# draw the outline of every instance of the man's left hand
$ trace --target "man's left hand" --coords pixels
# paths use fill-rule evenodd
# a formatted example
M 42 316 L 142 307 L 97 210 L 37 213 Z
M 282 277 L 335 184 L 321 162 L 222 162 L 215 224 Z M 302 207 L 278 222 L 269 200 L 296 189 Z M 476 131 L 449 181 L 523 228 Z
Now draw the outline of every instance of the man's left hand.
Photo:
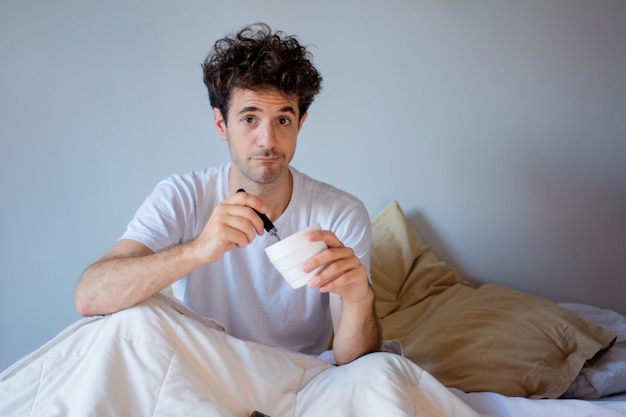
M 352 249 L 344 246 L 331 231 L 315 231 L 308 234 L 306 238 L 311 241 L 324 241 L 328 248 L 307 261 L 303 268 L 304 272 L 308 273 L 323 265 L 323 267 L 309 282 L 309 288 L 318 288 L 322 293 L 331 292 L 340 295 L 344 302 L 359 303 L 371 300 L 371 289 L 368 282 L 367 271 Z

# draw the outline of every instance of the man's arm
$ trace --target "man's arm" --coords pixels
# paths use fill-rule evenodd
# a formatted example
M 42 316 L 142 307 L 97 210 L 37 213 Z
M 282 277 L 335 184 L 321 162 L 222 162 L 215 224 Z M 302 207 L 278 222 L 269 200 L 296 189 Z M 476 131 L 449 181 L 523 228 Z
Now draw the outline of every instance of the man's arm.
M 382 342 L 382 330 L 375 312 L 374 303 L 374 293 L 369 283 L 366 270 L 352 249 L 344 247 L 332 232 L 327 231 L 311 232 L 307 237 L 311 240 L 323 240 L 327 245 L 329 249 L 310 259 L 304 267 L 304 272 L 309 272 L 322 265 L 326 266 L 308 283 L 311 288 L 319 287 L 319 291 L 330 293 L 331 310 L 335 332 L 333 343 L 333 349 L 336 362 L 340 365 L 347 363 L 365 354 L 379 350 Z
M 335 335 L 333 341 L 333 351 L 336 363 L 340 365 L 351 362 L 353 360 L 368 353 L 379 351 L 382 343 L 382 330 L 375 312 L 373 300 L 374 296 L 372 291 L 371 302 L 365 302 L 361 304 L 351 304 L 347 305 L 343 303 L 341 297 L 331 292 L 330 298 L 332 311 L 339 312 L 333 314 L 333 321 L 335 323 Z
M 263 223 L 259 217 L 252 209 L 263 211 L 262 201 L 244 192 L 221 202 L 211 215 L 200 236 L 189 242 L 155 253 L 144 244 L 131 240 L 120 240 L 100 260 L 86 269 L 76 286 L 74 299 L 77 311 L 82 315 L 108 314 L 133 306 L 155 294 L 200 266 L 220 260 L 223 254 L 234 247 L 245 247 L 259 234 L 263 234 Z
M 200 265 L 185 244 L 155 254 L 151 249 L 139 242 L 131 240 L 120 240 L 97 262 L 88 267 L 77 284 L 75 291 L 75 303 L 78 313 L 84 316 L 100 314 L 107 314 L 133 306 L 155 294 Z

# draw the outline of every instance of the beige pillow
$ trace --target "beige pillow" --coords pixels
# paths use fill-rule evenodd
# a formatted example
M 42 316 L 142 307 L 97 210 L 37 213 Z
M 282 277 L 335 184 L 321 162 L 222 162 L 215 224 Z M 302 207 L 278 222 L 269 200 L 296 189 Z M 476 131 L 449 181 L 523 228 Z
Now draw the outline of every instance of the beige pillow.
M 467 392 L 480 391 L 498 392 L 504 395 L 538 398 L 556 398 L 564 393 L 586 362 L 613 343 L 616 336 L 607 330 L 586 321 L 551 301 L 498 285 L 484 285 L 477 289 L 460 278 L 456 271 L 438 259 L 421 240 L 415 230 L 410 226 L 397 202 L 391 202 L 372 222 L 372 246 L 371 262 L 372 284 L 376 293 L 376 307 L 382 324 L 385 339 L 396 339 L 402 342 L 405 355 L 441 381 L 444 385 L 457 388 Z
M 471 285 L 462 280 L 454 269 L 439 260 L 435 254 L 422 241 L 418 234 L 408 223 L 397 201 L 391 201 L 372 221 L 372 247 L 370 265 L 372 280 L 372 284 L 376 294 L 376 306 L 378 315 L 382 318 L 399 309 L 415 304 L 428 297 L 439 293 L 454 284 Z

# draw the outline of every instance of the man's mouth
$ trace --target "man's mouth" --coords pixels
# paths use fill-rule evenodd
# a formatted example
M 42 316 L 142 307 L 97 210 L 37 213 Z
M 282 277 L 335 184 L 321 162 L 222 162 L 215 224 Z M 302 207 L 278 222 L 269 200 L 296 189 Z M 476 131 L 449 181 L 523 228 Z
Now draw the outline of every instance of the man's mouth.
M 281 157 L 280 155 L 258 155 L 256 156 L 252 156 L 251 159 L 257 162 L 264 164 L 269 164 L 277 162 Z

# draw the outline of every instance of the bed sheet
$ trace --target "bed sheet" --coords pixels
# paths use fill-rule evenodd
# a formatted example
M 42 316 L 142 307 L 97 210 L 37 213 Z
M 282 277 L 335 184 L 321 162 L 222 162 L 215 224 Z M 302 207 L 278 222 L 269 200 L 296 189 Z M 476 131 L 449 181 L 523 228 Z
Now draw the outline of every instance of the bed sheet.
M 599 400 L 551 399 L 532 399 L 516 397 L 508 397 L 495 393 L 482 392 L 478 393 L 465 393 L 456 389 L 450 390 L 482 417 L 611 417 L 626 417 L 626 395 L 620 395 Z

